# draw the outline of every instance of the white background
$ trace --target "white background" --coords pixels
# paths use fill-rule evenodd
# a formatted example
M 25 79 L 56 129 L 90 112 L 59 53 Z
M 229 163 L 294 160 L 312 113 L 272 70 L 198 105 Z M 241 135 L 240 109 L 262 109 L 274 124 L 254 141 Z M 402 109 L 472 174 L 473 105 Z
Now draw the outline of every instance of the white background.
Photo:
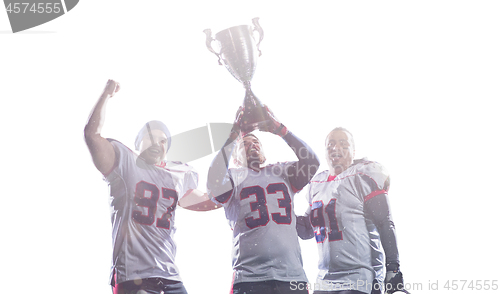
M 251 19 L 258 16 L 265 33 L 257 69 L 252 83 L 254 92 L 290 130 L 312 146 L 322 160 L 321 170 L 327 169 L 323 154 L 324 137 L 335 126 L 345 126 L 355 135 L 357 157 L 368 157 L 385 165 L 391 174 L 390 198 L 398 235 L 402 271 L 412 293 L 447 293 L 444 284 L 449 280 L 499 280 L 498 225 L 499 190 L 498 185 L 498 108 L 500 68 L 500 4 L 496 1 L 300 1 L 152 1 L 85 0 L 63 17 L 24 32 L 12 34 L 6 12 L 0 12 L 0 78 L 2 155 L 0 271 L 1 293 L 110 293 L 108 281 L 111 258 L 111 227 L 106 184 L 93 164 L 83 139 L 83 127 L 108 78 L 118 80 L 123 88 L 109 103 L 103 135 L 117 139 L 132 147 L 136 133 L 145 122 L 152 119 L 163 120 L 174 135 L 213 122 L 231 122 L 244 96 L 244 89 L 205 47 L 204 29 L 211 28 L 214 33 L 234 25 L 251 24 Z M 200 213 L 177 209 L 178 265 L 188 293 L 228 293 L 231 281 L 231 233 L 222 210 Z M 286 144 L 275 136 L 263 134 L 263 143 L 269 162 L 295 159 Z M 315 281 L 317 253 L 315 241 L 301 242 L 305 270 L 310 281 Z M 191 163 L 201 172 L 201 185 L 205 183 L 206 169 L 214 154 Z M 299 214 L 305 210 L 303 195 L 297 194 L 295 211 Z M 439 291 L 429 291 L 429 283 L 438 283 Z M 476 293 L 467 289 L 455 293 Z

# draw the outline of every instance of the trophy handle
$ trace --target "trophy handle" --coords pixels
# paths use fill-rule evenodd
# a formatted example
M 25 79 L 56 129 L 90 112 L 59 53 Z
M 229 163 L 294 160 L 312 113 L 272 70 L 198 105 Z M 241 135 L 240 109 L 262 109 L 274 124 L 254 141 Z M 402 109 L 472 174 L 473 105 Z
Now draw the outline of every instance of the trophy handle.
M 263 39 L 264 35 L 263 30 L 259 23 L 258 22 L 259 18 L 257 17 L 255 18 L 253 18 L 252 21 L 255 27 L 253 31 L 258 31 L 259 33 L 259 40 L 256 46 L 259 52 L 259 56 L 263 55 L 259 47 L 260 44 Z
M 216 40 L 212 38 L 212 34 L 211 29 L 206 29 L 203 31 L 206 35 L 206 45 L 208 50 L 213 53 L 218 57 L 218 61 L 219 65 L 222 65 L 221 61 L 221 57 L 220 54 L 214 51 L 211 45 L 212 41 L 214 41 Z

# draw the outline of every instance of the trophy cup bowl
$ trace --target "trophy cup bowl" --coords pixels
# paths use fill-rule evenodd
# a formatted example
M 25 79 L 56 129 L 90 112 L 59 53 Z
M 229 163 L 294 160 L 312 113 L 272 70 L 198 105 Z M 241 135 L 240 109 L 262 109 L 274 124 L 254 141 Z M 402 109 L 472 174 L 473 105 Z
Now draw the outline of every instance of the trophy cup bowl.
M 263 38 L 263 31 L 258 22 L 259 17 L 252 19 L 254 27 L 246 25 L 235 26 L 221 31 L 216 34 L 214 39 L 210 29 L 203 30 L 206 35 L 206 45 L 209 51 L 215 54 L 218 58 L 219 65 L 222 65 L 221 60 L 223 61 L 226 68 L 246 89 L 246 93 L 243 104 L 244 110 L 242 121 L 241 129 L 246 132 L 255 129 L 255 126 L 268 120 L 267 116 L 267 112 L 259 99 L 255 96 L 251 90 L 251 81 L 255 72 L 258 58 L 261 54 L 259 46 Z M 213 41 L 217 42 L 220 48 L 219 54 L 213 49 L 211 45 Z M 259 33 L 259 41 L 256 43 L 254 35 L 255 30 Z

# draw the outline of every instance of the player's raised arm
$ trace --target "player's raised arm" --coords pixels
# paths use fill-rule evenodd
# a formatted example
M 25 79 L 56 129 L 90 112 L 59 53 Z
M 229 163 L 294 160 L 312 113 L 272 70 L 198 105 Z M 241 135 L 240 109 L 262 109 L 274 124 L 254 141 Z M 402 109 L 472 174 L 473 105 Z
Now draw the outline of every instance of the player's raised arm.
M 234 184 L 229 171 L 229 164 L 233 150 L 236 146 L 238 138 L 240 135 L 240 130 L 241 118 L 243 113 L 243 109 L 241 106 L 238 110 L 232 129 L 227 140 L 212 162 L 209 169 L 208 174 L 207 186 L 209 197 L 216 198 L 217 202 L 225 202 L 230 196 L 233 190 Z
M 273 133 L 282 137 L 291 148 L 299 160 L 288 168 L 287 174 L 294 189 L 301 190 L 315 174 L 319 167 L 319 159 L 315 153 L 307 144 L 292 133 L 280 122 L 276 118 L 266 105 L 268 113 L 269 121 L 264 125 L 259 126 L 259 130 Z
M 120 87 L 118 83 L 109 79 L 104 90 L 93 109 L 84 130 L 84 134 L 85 140 L 91 154 L 95 166 L 101 173 L 105 174 L 111 170 L 114 165 L 115 157 L 115 153 L 113 147 L 109 141 L 101 136 L 101 130 L 104 123 L 105 111 L 105 107 L 107 102 L 115 93 L 119 91 Z

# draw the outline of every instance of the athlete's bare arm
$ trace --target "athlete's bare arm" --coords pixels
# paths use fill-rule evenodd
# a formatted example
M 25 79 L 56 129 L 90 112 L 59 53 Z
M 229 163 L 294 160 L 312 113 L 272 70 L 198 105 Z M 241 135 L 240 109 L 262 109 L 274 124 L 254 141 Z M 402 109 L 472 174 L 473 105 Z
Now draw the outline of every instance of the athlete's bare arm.
M 243 107 L 240 107 L 237 112 L 235 120 L 231 131 L 227 140 L 212 162 L 209 169 L 208 174 L 207 187 L 210 192 L 210 197 L 216 198 L 217 201 L 224 202 L 229 198 L 233 190 L 234 184 L 229 171 L 229 164 L 232 153 L 237 144 L 237 140 L 240 135 L 241 128 L 240 127 L 243 111 Z
M 115 93 L 119 91 L 120 87 L 119 83 L 109 79 L 104 90 L 93 109 L 84 130 L 84 134 L 85 140 L 91 154 L 94 164 L 99 171 L 104 174 L 110 171 L 114 165 L 115 157 L 115 153 L 113 147 L 109 141 L 101 136 L 101 130 L 104 123 L 105 111 L 105 107 L 107 102 Z
M 217 209 L 223 206 L 219 204 L 216 204 L 209 199 L 208 194 L 197 189 L 189 191 L 189 193 L 180 199 L 178 205 L 186 209 L 196 211 L 207 211 Z

